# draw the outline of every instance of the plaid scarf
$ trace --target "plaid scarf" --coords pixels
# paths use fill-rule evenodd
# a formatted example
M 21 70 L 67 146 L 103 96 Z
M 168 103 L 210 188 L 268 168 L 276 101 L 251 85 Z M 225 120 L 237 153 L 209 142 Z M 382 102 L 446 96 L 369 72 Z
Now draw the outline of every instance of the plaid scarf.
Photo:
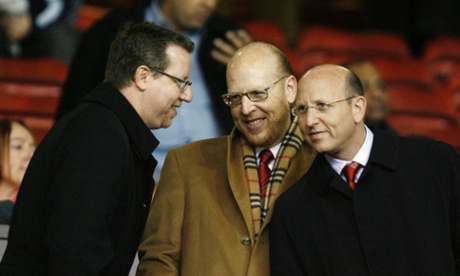
M 277 157 L 276 155 L 275 163 L 270 175 L 268 184 L 267 185 L 266 194 L 261 196 L 258 176 L 257 165 L 254 149 L 254 147 L 248 144 L 244 137 L 241 137 L 243 153 L 243 157 L 245 172 L 248 188 L 250 195 L 252 213 L 255 237 L 257 239 L 259 232 L 270 207 L 272 207 L 275 198 L 276 198 L 278 189 L 289 167 L 290 162 L 302 145 L 303 139 L 297 123 L 297 115 L 292 121 L 291 125 L 282 142 Z

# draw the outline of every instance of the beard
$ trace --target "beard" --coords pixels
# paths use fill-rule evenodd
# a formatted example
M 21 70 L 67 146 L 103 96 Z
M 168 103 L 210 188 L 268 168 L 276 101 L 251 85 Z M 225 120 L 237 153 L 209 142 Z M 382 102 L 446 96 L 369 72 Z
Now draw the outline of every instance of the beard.
M 288 106 L 282 106 L 277 113 L 273 113 L 274 117 L 270 117 L 264 129 L 258 133 L 254 134 L 249 131 L 244 127 L 243 127 L 235 121 L 235 124 L 239 130 L 243 135 L 248 143 L 252 146 L 257 147 L 269 148 L 274 146 L 282 141 L 286 133 L 290 126 L 291 121 L 290 118 L 290 110 Z

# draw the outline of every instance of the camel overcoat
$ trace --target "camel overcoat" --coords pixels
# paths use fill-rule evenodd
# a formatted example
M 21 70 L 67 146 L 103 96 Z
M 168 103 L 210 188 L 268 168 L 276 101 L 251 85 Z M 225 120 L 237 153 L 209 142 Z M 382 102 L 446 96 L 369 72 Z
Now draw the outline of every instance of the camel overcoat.
M 243 163 L 243 155 L 239 133 L 234 130 L 231 135 L 196 142 L 171 150 L 168 154 L 154 198 L 139 253 L 140 260 L 138 275 L 234 275 L 269 276 L 269 257 L 268 228 L 273 209 L 271 207 L 262 226 L 260 237 L 255 240 L 249 193 Z M 278 195 L 287 189 L 300 178 L 309 168 L 315 156 L 310 147 L 304 142 L 292 161 L 278 191 Z

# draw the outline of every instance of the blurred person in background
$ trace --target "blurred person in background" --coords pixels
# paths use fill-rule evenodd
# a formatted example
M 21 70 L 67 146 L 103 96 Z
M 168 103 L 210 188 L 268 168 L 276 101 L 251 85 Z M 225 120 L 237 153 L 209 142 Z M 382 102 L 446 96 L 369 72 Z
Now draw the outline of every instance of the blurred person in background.
M 115 36 L 117 29 L 127 21 L 138 22 L 147 21 L 169 29 L 181 32 L 190 38 L 196 44 L 196 50 L 192 54 L 192 65 L 190 79 L 193 83 L 194 99 L 190 104 L 181 107 L 181 111 L 175 119 L 175 123 L 170 128 L 153 131 L 161 143 L 153 155 L 159 163 L 155 172 L 155 179 L 158 180 L 164 160 L 169 149 L 197 140 L 214 137 L 230 133 L 233 123 L 230 113 L 220 97 L 227 89 L 225 77 L 226 64 L 235 51 L 252 40 L 250 36 L 236 25 L 234 21 L 224 18 L 216 11 L 220 0 L 154 0 L 152 1 L 143 1 L 139 4 L 113 11 L 96 23 L 83 35 L 62 94 L 56 116 L 57 120 L 71 110 L 79 103 L 80 99 L 98 84 L 103 78 L 104 70 L 111 42 Z
M 0 55 L 8 57 L 23 57 L 27 58 L 46 57 L 56 58 L 64 63 L 69 64 L 73 57 L 74 53 L 79 41 L 80 35 L 74 25 L 82 0 L 0 0 Z
M 353 60 L 355 61 L 350 61 L 344 64 L 344 66 L 357 75 L 363 85 L 364 93 L 367 103 L 366 112 L 364 121 L 367 126 L 374 126 L 386 131 L 396 134 L 396 131 L 388 124 L 387 119 L 389 113 L 388 94 L 386 84 L 381 75 L 377 67 L 371 62 L 364 60 Z
M 33 135 L 28 127 L 21 120 L 7 119 L 0 119 L 0 166 L 1 170 L 0 175 L 0 224 L 9 224 L 13 208 L 19 188 L 30 160 L 36 147 L 36 143 Z

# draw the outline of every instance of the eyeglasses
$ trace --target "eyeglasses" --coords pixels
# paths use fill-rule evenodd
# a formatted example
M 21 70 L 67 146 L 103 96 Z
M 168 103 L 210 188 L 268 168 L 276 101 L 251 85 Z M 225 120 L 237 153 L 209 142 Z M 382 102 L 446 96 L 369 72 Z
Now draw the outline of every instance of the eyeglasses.
M 306 114 L 309 108 L 311 108 L 317 111 L 318 112 L 323 113 L 327 111 L 334 104 L 348 100 L 354 98 L 356 98 L 356 96 L 352 96 L 347 98 L 329 103 L 316 103 L 315 105 L 311 106 L 306 106 L 302 105 L 294 107 L 291 109 L 291 113 L 295 116 L 296 115 L 298 116 Z
M 268 91 L 274 87 L 280 81 L 289 76 L 284 76 L 269 86 L 260 90 L 254 90 L 246 92 L 238 92 L 225 94 L 221 96 L 224 102 L 229 106 L 236 106 L 240 104 L 241 104 L 243 96 L 247 96 L 251 101 L 256 102 L 264 100 L 268 97 Z
M 167 76 L 176 81 L 182 91 L 185 91 L 187 87 L 192 85 L 192 82 L 187 80 L 185 80 L 169 74 L 155 67 L 149 67 L 151 70 L 161 74 Z

